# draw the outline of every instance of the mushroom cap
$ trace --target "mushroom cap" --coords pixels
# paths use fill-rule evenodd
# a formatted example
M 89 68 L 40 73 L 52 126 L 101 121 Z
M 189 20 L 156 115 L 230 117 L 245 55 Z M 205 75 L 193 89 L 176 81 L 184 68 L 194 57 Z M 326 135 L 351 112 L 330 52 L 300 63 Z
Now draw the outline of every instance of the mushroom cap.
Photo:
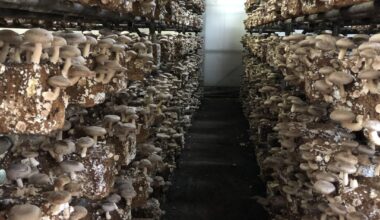
M 332 39 L 326 40 L 318 39 L 315 44 L 315 47 L 320 50 L 324 51 L 328 51 L 335 50 L 335 38 L 333 41 Z
M 116 195 L 115 193 L 107 197 L 107 200 L 108 202 L 117 203 L 121 200 L 121 196 L 117 194 Z
M 0 30 L 0 40 L 4 42 L 7 42 L 12 43 L 16 41 L 17 42 L 19 41 L 20 37 L 21 36 L 17 33 L 11 30 L 5 29 L 4 30 Z
M 369 218 L 364 214 L 360 212 L 356 211 L 354 212 L 349 213 L 346 215 L 346 219 L 349 220 L 368 220 Z
M 141 42 L 136 42 L 138 43 L 133 44 L 133 48 L 138 50 L 142 49 L 146 49 L 146 45 L 145 44 Z
M 72 65 L 69 70 L 68 75 L 68 76 L 73 77 L 92 77 L 96 75 L 97 74 L 93 71 L 92 71 L 87 67 L 83 65 Z
M 60 75 L 56 75 L 58 76 L 53 76 L 48 79 L 48 84 L 53 87 L 55 88 L 59 87 L 57 88 L 66 88 L 70 86 L 71 86 L 71 82 L 65 77 Z
M 356 46 L 354 42 L 348 38 L 342 38 L 336 41 L 336 46 L 339 48 L 352 49 Z
M 85 43 L 87 39 L 86 38 L 82 33 L 72 32 L 74 33 L 67 33 L 63 34 L 63 36 L 66 40 L 68 45 L 78 44 Z
M 113 60 L 111 61 L 106 61 L 105 64 L 106 68 L 117 71 L 126 71 L 127 69 L 120 65 L 117 61 Z
M 113 39 L 110 38 L 107 38 L 99 40 L 97 46 L 99 47 L 108 49 L 112 47 L 112 45 L 116 43 L 117 42 Z
M 325 66 L 321 68 L 320 67 L 319 72 L 321 74 L 328 75 L 336 71 L 333 67 L 329 66 Z
M 328 76 L 328 80 L 337 85 L 345 85 L 351 83 L 353 81 L 353 77 L 349 74 L 344 72 L 338 71 L 333 73 Z
M 65 191 L 72 193 L 80 192 L 82 189 L 82 185 L 81 183 L 71 182 L 69 183 L 67 183 L 64 187 Z
M 334 155 L 335 160 L 347 163 L 354 165 L 358 164 L 358 158 L 350 153 L 349 153 L 345 151 L 344 152 L 340 152 Z
M 13 146 L 13 142 L 12 141 L 9 137 L 5 136 L 0 136 L 0 155 L 4 154 L 5 153 Z
M 66 203 L 68 203 L 71 199 L 72 198 L 70 193 L 66 191 L 50 191 L 52 192 L 48 192 L 47 195 L 46 199 L 51 203 L 55 205 L 60 205 Z
M 128 44 L 132 42 L 132 39 L 129 37 L 122 35 L 118 37 L 117 42 L 123 43 L 124 44 Z
M 369 40 L 369 35 L 365 34 L 357 34 L 352 37 L 353 41 L 355 41 L 357 43 L 361 43 Z
M 345 162 L 339 161 L 336 162 L 338 163 L 335 163 L 337 170 L 341 171 L 339 172 L 344 172 L 350 174 L 352 174 L 356 172 L 357 170 L 356 166 Z
M 22 151 L 21 154 L 23 157 L 28 158 L 34 158 L 39 156 L 39 153 L 37 152 L 26 150 L 27 151 Z
M 54 38 L 53 37 L 52 33 L 44 29 L 38 28 L 32 28 L 34 29 L 30 29 L 24 33 L 24 40 L 28 42 L 37 43 L 47 43 L 52 42 Z
M 380 33 L 372 35 L 369 39 L 369 42 L 376 42 L 380 43 Z
M 281 40 L 286 41 L 299 41 L 304 40 L 306 36 L 303 34 L 295 33 L 293 34 L 292 34 L 288 36 L 283 37 L 283 39 Z
M 318 80 L 313 84 L 314 86 L 314 88 L 323 94 L 327 94 L 331 92 L 332 89 L 330 85 L 327 84 L 325 80 Z
M 66 45 L 62 47 L 61 46 L 60 53 L 60 57 L 61 57 L 65 59 L 70 58 L 77 57 L 81 55 L 81 51 L 76 47 L 70 45 Z
M 50 185 L 52 182 L 50 178 L 47 174 L 39 173 L 37 173 L 32 175 L 28 178 L 28 182 L 34 185 Z
M 338 181 L 338 177 L 333 174 L 326 172 L 324 172 L 320 171 L 316 173 L 315 176 L 317 180 L 323 180 L 329 182 L 334 182 Z
M 323 180 L 319 180 L 315 182 L 313 186 L 316 191 L 321 193 L 324 194 L 329 194 L 333 193 L 336 189 L 334 185 L 331 183 L 327 181 Z
M 92 45 L 96 45 L 98 42 L 94 37 L 90 36 L 85 36 L 86 38 L 86 42 L 85 43 Z
M 372 49 L 376 51 L 379 51 L 380 49 L 380 43 L 374 42 L 365 42 L 361 44 L 358 48 L 359 51 L 362 51 L 368 49 Z
M 67 45 L 67 44 L 66 40 L 62 37 L 58 36 L 54 36 L 52 43 L 52 47 L 59 46 L 57 47 L 61 47 Z
M 126 48 L 126 46 L 122 44 L 114 44 L 113 46 L 112 44 L 111 50 L 115 52 L 123 52 Z
M 75 145 L 72 141 L 64 140 L 59 140 L 54 143 L 54 152 L 58 154 L 66 155 L 74 152 L 75 150 Z
M 79 220 L 87 216 L 88 212 L 86 208 L 82 206 L 74 206 L 74 210 L 70 215 L 70 220 Z
M 84 170 L 85 169 L 83 164 L 81 162 L 75 161 L 64 161 L 60 163 L 60 165 L 61 169 L 65 172 L 79 172 Z
M 299 42 L 298 43 L 299 46 L 302 47 L 310 47 L 315 46 L 316 41 L 317 40 L 313 38 L 309 39 L 308 38 Z
M 104 116 L 103 120 L 107 122 L 116 123 L 114 122 L 119 122 L 121 120 L 120 116 L 116 115 L 108 115 Z
M 336 203 L 329 203 L 328 205 L 334 213 L 338 214 L 339 215 L 345 215 L 347 212 L 347 208 L 344 206 L 340 204 Z
M 360 79 L 369 79 L 371 80 L 376 79 L 380 77 L 380 71 L 374 70 L 363 70 L 359 72 L 358 77 Z
M 79 138 L 76 142 L 76 145 L 81 148 L 87 148 L 91 147 L 95 145 L 95 143 L 94 139 L 93 139 L 89 137 L 81 137 L 83 138 Z
M 368 58 L 374 58 L 377 54 L 377 53 L 375 49 L 367 48 L 369 49 L 364 49 L 359 52 L 359 54 L 361 57 Z
M 117 205 L 116 207 L 115 203 L 111 202 L 106 202 L 102 204 L 102 209 L 107 212 L 111 212 L 117 209 Z
M 96 126 L 89 126 L 84 128 L 84 132 L 88 135 L 93 136 L 102 136 L 106 134 L 107 134 L 107 132 L 105 128 Z
M 367 120 L 369 121 L 365 121 L 363 125 L 364 127 L 364 128 L 374 131 L 380 131 L 380 121 L 376 120 Z
M 7 178 L 11 180 L 15 180 L 29 177 L 30 173 L 31 175 L 31 171 L 32 171 L 30 166 L 20 163 L 16 164 L 11 164 L 7 170 Z
M 34 205 L 27 204 L 23 204 L 21 205 L 16 205 L 11 208 L 9 212 L 9 220 L 39 220 L 41 216 L 41 212 L 40 208 Z
M 343 122 L 350 121 L 350 122 L 354 120 L 355 118 L 355 114 L 353 112 L 344 110 L 336 109 L 338 110 L 334 110 L 330 115 L 330 119 L 335 120 L 333 121 Z

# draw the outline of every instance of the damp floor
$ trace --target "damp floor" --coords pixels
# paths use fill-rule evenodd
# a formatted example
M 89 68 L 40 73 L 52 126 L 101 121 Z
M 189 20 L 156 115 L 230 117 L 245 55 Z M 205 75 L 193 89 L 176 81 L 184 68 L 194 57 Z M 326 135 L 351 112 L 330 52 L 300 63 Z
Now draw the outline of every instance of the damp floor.
M 255 202 L 254 195 L 265 195 L 265 187 L 259 176 L 259 169 L 255 160 L 254 149 L 249 141 L 248 131 L 248 124 L 242 112 L 237 89 L 233 88 L 206 88 L 202 104 L 195 116 L 192 126 L 188 132 L 187 141 L 185 148 L 179 159 L 178 167 L 172 177 L 172 185 L 168 193 L 164 206 L 166 213 L 163 220 L 266 220 L 267 216 L 262 207 Z

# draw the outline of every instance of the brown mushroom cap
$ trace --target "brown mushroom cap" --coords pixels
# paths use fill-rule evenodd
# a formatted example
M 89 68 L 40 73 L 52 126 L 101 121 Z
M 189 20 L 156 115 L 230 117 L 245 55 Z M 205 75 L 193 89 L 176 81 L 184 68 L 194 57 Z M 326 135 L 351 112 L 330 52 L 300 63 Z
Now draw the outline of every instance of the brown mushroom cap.
M 47 186 L 45 185 L 50 185 L 52 182 L 50 178 L 47 174 L 39 173 L 35 173 L 37 174 L 34 174 L 28 178 L 28 182 L 31 184 L 40 186 L 44 185 Z
M 92 71 L 87 67 L 83 65 L 72 65 L 69 70 L 68 76 L 71 77 L 93 77 L 97 74 L 93 71 Z
M 76 142 L 76 145 L 80 148 L 87 148 L 91 147 L 95 145 L 95 143 L 94 139 L 93 139 L 89 137 L 81 137 L 83 138 L 79 138 Z
M 348 121 L 350 122 L 354 120 L 355 118 L 355 114 L 350 111 L 342 110 L 337 109 L 339 110 L 334 110 L 330 115 L 330 119 L 335 120 L 333 121 L 344 122 Z
M 31 174 L 31 167 L 27 165 L 20 163 L 16 164 L 11 164 L 7 170 L 7 178 L 11 180 L 14 180 L 26 178 Z
M 20 37 L 20 35 L 14 31 L 6 29 L 3 30 L 0 30 L 0 40 L 4 42 L 7 42 L 11 43 L 17 40 L 17 42 Z
M 86 36 L 86 42 L 85 43 L 92 45 L 96 45 L 98 41 L 93 37 L 91 36 Z
M 66 40 L 62 37 L 58 36 L 54 36 L 52 43 L 52 47 L 58 46 L 61 47 L 67 45 L 67 44 Z
M 359 51 L 368 50 L 366 49 L 371 49 L 377 51 L 379 51 L 380 49 L 380 43 L 374 42 L 365 42 L 361 44 L 358 48 Z
M 316 179 L 318 180 L 322 180 L 327 181 L 332 183 L 333 182 L 337 182 L 338 180 L 337 176 L 336 176 L 333 174 L 325 172 L 320 171 L 315 174 Z
M 16 205 L 11 208 L 9 212 L 9 220 L 40 220 L 42 214 L 40 208 L 34 205 L 26 204 L 22 204 L 24 205 Z
M 323 94 L 327 94 L 331 93 L 332 89 L 332 87 L 331 86 L 327 84 L 325 80 L 318 80 L 313 84 L 315 89 L 319 91 L 319 92 Z
M 71 86 L 71 82 L 65 77 L 58 75 L 60 76 L 53 76 L 48 79 L 48 84 L 53 87 L 56 88 L 66 88 L 70 86 Z
M 306 36 L 303 34 L 295 33 L 293 34 L 292 34 L 288 36 L 283 37 L 283 39 L 281 40 L 286 41 L 299 41 L 304 40 Z
M 341 152 L 334 155 L 335 160 L 347 163 L 354 165 L 358 164 L 358 158 L 350 153 L 346 152 Z
M 364 70 L 360 72 L 359 71 L 358 78 L 361 79 L 376 79 L 380 77 L 380 71 L 374 70 Z
M 347 38 L 342 38 L 336 41 L 336 45 L 338 48 L 353 49 L 355 47 L 355 43 L 351 40 Z
M 84 170 L 85 169 L 83 164 L 81 162 L 75 161 L 64 161 L 60 163 L 60 167 L 61 167 L 63 171 L 68 173 L 71 172 L 79 172 Z
M 75 205 L 74 210 L 70 215 L 70 220 L 78 220 L 82 219 L 87 216 L 88 212 L 86 208 L 82 206 L 76 206 Z
M 346 219 L 349 220 L 368 220 L 369 218 L 364 214 L 360 212 L 356 211 L 354 212 L 349 213 L 346 215 Z
M 347 212 L 347 208 L 344 206 L 340 204 L 336 203 L 329 203 L 328 205 L 334 213 L 338 214 L 339 215 L 345 215 Z
M 72 198 L 70 193 L 66 191 L 52 191 L 47 193 L 47 197 L 46 198 L 51 204 L 58 205 L 64 204 L 69 202 L 71 199 Z
M 326 76 L 336 71 L 333 67 L 329 66 L 325 66 L 319 69 L 319 73 L 324 75 Z
M 60 51 L 60 57 L 65 58 L 63 59 L 77 57 L 81 55 L 81 51 L 76 47 L 69 45 L 65 45 L 67 46 L 63 46 Z
M 338 71 L 333 73 L 328 76 L 328 80 L 335 84 L 336 85 L 345 85 L 350 83 L 354 80 L 353 79 L 352 75 L 349 74 L 344 72 Z
M 87 39 L 86 38 L 82 33 L 78 33 L 74 32 L 76 33 L 67 33 L 63 34 L 63 36 L 66 40 L 68 45 L 76 45 L 80 44 L 85 43 Z
M 106 134 L 107 134 L 106 128 L 105 130 L 103 127 L 93 126 L 89 126 L 84 128 L 84 132 L 88 135 L 93 136 L 102 136 Z
M 333 193 L 336 189 L 334 185 L 331 183 L 323 180 L 319 180 L 315 182 L 313 186 L 316 191 L 321 193 L 324 194 L 329 194 Z
M 53 35 L 48 31 L 44 29 L 38 28 L 34 28 L 29 30 L 24 33 L 24 40 L 28 42 L 35 43 L 41 43 L 43 44 L 48 43 L 53 41 Z

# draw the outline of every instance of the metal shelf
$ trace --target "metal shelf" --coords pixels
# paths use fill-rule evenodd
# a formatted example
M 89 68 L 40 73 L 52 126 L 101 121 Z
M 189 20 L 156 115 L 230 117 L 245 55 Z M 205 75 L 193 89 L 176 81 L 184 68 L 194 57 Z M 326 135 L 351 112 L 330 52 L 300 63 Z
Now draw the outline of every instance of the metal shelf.
M 301 29 L 307 32 L 319 31 L 329 29 L 336 33 L 343 31 L 348 32 L 351 30 L 356 31 L 351 28 L 353 26 L 368 26 L 367 30 L 362 31 L 364 32 L 373 33 L 379 30 L 374 25 L 380 24 L 380 4 L 380 0 L 377 0 L 369 2 L 363 3 L 344 8 L 331 10 L 327 12 L 302 16 L 285 20 L 275 22 L 258 26 L 247 30 L 249 32 L 271 33 L 272 32 L 284 32 L 288 33 L 292 32 L 296 29 Z
M 34 26 L 54 28 L 66 27 L 82 29 L 86 29 L 90 28 L 95 29 L 99 29 L 103 27 L 111 27 L 116 29 L 121 28 L 132 30 L 136 28 L 158 28 L 158 30 L 164 30 L 168 29 L 173 30 L 177 30 L 183 32 L 199 32 L 200 30 L 196 28 L 178 25 L 166 24 L 145 18 L 137 17 L 131 14 L 118 13 L 96 7 L 84 6 L 78 3 L 72 3 L 65 0 L 0 0 L 0 19 L 4 19 L 0 22 L 0 26 L 5 27 L 16 27 L 25 28 Z M 26 24 L 19 21 L 25 21 L 26 19 Z

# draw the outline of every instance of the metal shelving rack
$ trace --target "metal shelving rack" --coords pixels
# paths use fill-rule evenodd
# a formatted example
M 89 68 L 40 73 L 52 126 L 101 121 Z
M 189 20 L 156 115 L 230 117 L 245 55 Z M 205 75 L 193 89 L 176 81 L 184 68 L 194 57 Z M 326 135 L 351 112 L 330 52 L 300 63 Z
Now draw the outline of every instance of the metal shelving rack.
M 136 17 L 132 14 L 120 13 L 96 7 L 85 6 L 78 3 L 71 2 L 64 0 L 0 0 L 0 27 L 29 28 L 34 26 L 43 27 L 45 26 L 53 29 L 63 27 L 83 29 L 100 29 L 106 27 L 111 27 L 115 29 L 136 31 L 139 28 L 148 28 L 157 31 L 163 31 L 163 30 L 183 32 L 200 32 L 200 28 L 175 24 L 168 24 L 148 18 Z M 27 24 L 22 23 L 19 19 L 31 21 Z
M 378 13 L 380 10 L 380 0 L 374 0 L 374 1 L 362 3 L 339 9 L 333 9 L 327 12 L 302 16 L 292 18 L 258 26 L 246 30 L 251 33 L 263 33 L 284 32 L 288 34 L 297 29 L 305 30 L 303 32 L 311 32 L 320 31 L 328 29 L 332 30 L 334 34 L 343 33 L 355 33 L 359 32 L 372 33 L 380 32 L 380 28 L 376 25 L 380 23 L 380 14 Z M 361 30 L 356 30 L 355 26 L 362 26 Z

